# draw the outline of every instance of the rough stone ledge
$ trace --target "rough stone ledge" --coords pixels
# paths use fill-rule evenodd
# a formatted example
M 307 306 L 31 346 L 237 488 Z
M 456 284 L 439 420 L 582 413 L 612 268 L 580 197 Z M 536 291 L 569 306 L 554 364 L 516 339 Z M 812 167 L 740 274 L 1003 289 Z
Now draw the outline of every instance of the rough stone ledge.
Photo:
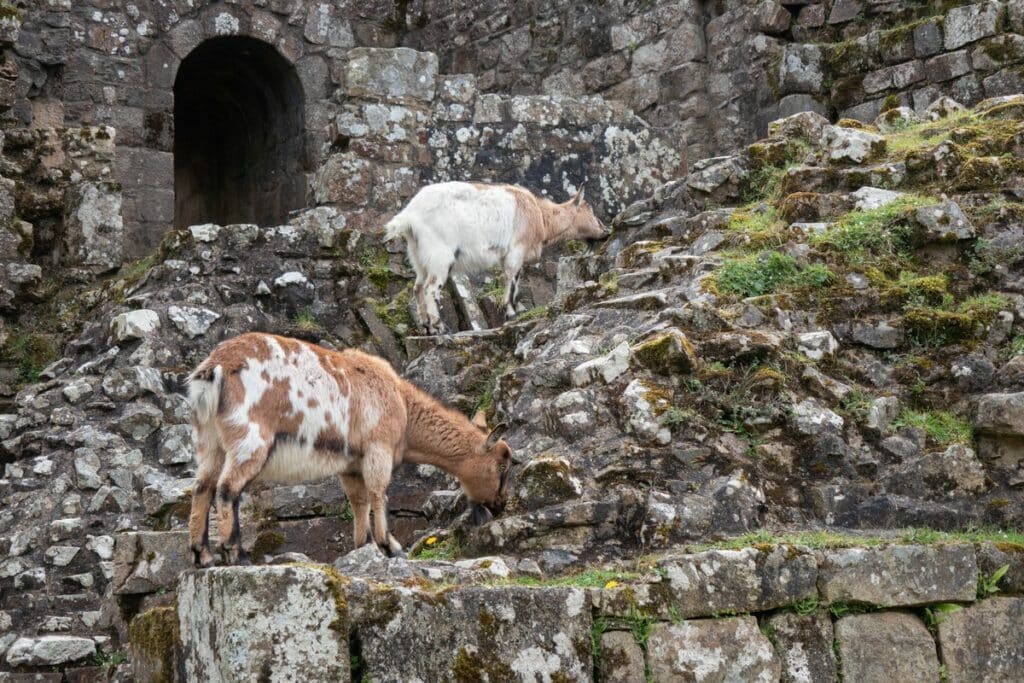
M 977 594 L 978 567 L 974 546 L 968 542 L 929 546 L 895 545 L 876 548 L 853 548 L 825 551 L 819 564 L 818 587 L 821 599 L 827 603 L 851 602 L 890 607 L 923 605 L 928 603 L 952 601 L 972 601 Z

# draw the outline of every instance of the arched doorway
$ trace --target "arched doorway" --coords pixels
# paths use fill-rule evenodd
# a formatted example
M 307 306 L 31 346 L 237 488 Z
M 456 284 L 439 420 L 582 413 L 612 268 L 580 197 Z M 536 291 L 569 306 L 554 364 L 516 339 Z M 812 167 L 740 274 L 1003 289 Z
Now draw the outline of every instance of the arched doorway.
M 175 109 L 174 163 L 175 169 L 175 224 L 179 227 L 208 222 L 271 225 L 285 222 L 289 211 L 305 206 L 306 188 L 304 172 L 304 111 L 302 86 L 294 69 L 272 46 L 248 37 L 216 37 L 201 44 L 181 62 L 174 85 Z

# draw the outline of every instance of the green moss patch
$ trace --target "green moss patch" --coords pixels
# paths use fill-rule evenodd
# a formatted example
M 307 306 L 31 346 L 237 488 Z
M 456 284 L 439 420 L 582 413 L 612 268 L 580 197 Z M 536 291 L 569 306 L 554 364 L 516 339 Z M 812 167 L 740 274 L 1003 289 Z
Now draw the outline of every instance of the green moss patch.
M 824 287 L 834 281 L 834 274 L 827 267 L 820 265 L 802 266 L 793 256 L 775 251 L 763 251 L 757 253 L 726 258 L 722 265 L 714 275 L 714 287 L 719 293 L 750 297 L 766 295 L 785 289 L 816 288 Z
M 955 443 L 970 444 L 973 440 L 973 432 L 969 423 L 946 411 L 918 411 L 907 409 L 892 423 L 892 427 L 897 429 L 901 427 L 916 427 L 924 430 L 931 442 L 940 447 L 945 447 Z

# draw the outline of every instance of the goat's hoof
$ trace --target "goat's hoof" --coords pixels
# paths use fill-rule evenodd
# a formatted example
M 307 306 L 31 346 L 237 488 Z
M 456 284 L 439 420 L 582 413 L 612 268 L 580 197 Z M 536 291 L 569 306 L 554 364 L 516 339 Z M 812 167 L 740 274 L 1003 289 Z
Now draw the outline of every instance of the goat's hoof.
M 215 564 L 215 559 L 209 548 L 205 548 L 198 549 L 192 548 L 194 566 L 198 568 L 205 569 L 211 567 Z

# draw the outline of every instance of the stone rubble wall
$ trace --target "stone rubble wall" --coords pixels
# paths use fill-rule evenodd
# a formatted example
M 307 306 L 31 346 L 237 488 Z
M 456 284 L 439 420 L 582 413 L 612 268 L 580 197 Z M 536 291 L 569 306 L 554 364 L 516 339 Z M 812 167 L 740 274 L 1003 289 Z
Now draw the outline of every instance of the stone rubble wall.
M 4 168 L 3 175 L 15 179 L 13 214 L 38 225 L 33 261 L 104 271 L 152 253 L 174 221 L 174 83 L 181 61 L 205 41 L 226 36 L 248 36 L 272 45 L 294 68 L 302 88 L 308 204 L 329 204 L 350 212 L 353 225 L 375 232 L 424 183 L 439 179 L 480 178 L 524 183 L 561 201 L 569 190 L 587 184 L 606 218 L 682 171 L 681 150 L 621 105 L 594 98 L 487 98 L 478 106 L 473 76 L 440 76 L 435 54 L 394 47 L 398 40 L 390 3 L 323 3 L 299 1 L 217 3 L 164 1 L 146 4 L 75 3 L 51 0 L 20 11 L 19 27 L 1 44 L 12 88 L 3 102 L 9 154 L 30 144 L 37 162 Z M 77 140 L 78 132 L 102 127 L 114 148 L 102 187 L 93 188 L 76 168 L 68 142 Z M 103 230 L 82 226 L 81 213 L 90 213 Z M 45 252 L 52 242 L 62 248 Z
M 931 546 L 901 545 L 815 550 L 800 546 L 772 545 L 657 557 L 638 580 L 611 582 L 602 588 L 513 584 L 494 577 L 510 571 L 501 558 L 478 558 L 474 577 L 443 563 L 423 563 L 422 573 L 458 585 L 436 586 L 424 578 L 397 584 L 378 571 L 417 573 L 420 562 L 378 559 L 362 567 L 371 573 L 356 579 L 316 565 L 218 569 L 183 573 L 177 601 L 180 642 L 164 653 L 162 666 L 179 671 L 177 680 L 195 680 L 196 672 L 226 671 L 239 666 L 274 677 L 290 670 L 297 650 L 315 652 L 329 673 L 309 672 L 308 680 L 452 680 L 697 681 L 870 681 L 875 680 L 950 681 L 1011 680 L 1024 664 L 1024 637 L 1015 625 L 1024 614 L 1024 599 L 1003 593 L 978 599 L 979 576 L 991 576 L 994 545 L 955 543 Z M 248 611 L 292 634 L 294 649 L 281 649 L 276 638 L 250 638 L 250 629 L 231 629 L 232 620 Z M 1019 576 L 1024 558 L 1015 551 L 1008 576 Z M 1013 594 L 1022 586 L 1006 579 L 1002 588 Z M 134 650 L 144 651 L 148 643 L 133 643 Z

